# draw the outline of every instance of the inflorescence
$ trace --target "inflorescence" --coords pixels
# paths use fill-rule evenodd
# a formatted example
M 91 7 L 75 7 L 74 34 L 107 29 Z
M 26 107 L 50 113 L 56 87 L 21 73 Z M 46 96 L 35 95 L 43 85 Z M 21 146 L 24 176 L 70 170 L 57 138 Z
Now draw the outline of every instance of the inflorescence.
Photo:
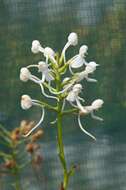
M 96 138 L 91 134 L 84 129 L 81 123 L 80 116 L 83 115 L 91 114 L 91 118 L 103 121 L 103 119 L 95 115 L 95 111 L 102 107 L 103 103 L 104 103 L 102 99 L 97 99 L 92 102 L 91 105 L 85 105 L 85 101 L 80 95 L 83 89 L 81 83 L 84 79 L 89 82 L 97 82 L 97 80 L 93 78 L 90 78 L 90 74 L 94 73 L 94 72 L 99 65 L 92 61 L 88 63 L 85 59 L 87 54 L 88 48 L 86 45 L 82 45 L 79 50 L 78 54 L 72 58 L 68 60 L 66 58 L 66 50 L 71 46 L 76 46 L 78 43 L 78 37 L 76 33 L 73 32 L 69 34 L 67 42 L 62 51 L 60 57 L 49 47 L 43 47 L 38 40 L 33 40 L 31 50 L 33 54 L 42 53 L 45 59 L 44 61 L 41 61 L 36 64 L 31 65 L 24 67 L 20 69 L 20 81 L 26 82 L 29 80 L 37 84 L 40 88 L 41 92 L 44 97 L 53 99 L 58 102 L 61 101 L 62 103 L 62 113 L 69 113 L 69 110 L 65 110 L 66 105 L 67 101 L 72 108 L 71 113 L 76 113 L 78 116 L 78 123 L 82 131 L 91 137 L 96 140 Z M 22 109 L 26 110 L 34 106 L 38 106 L 42 108 L 42 114 L 39 122 L 26 134 L 24 136 L 28 136 L 43 122 L 45 113 L 45 108 L 58 112 L 57 107 L 54 107 L 45 102 L 33 99 L 28 95 L 22 95 L 21 100 L 21 105 Z M 56 82 L 60 74 L 62 81 L 61 85 L 62 87 L 60 90 L 56 88 Z M 32 68 L 36 69 L 40 75 L 40 77 L 33 75 L 30 70 Z M 65 74 L 69 69 L 70 76 L 66 77 Z M 78 69 L 82 68 L 81 72 L 77 72 L 77 68 Z M 47 89 L 48 93 L 44 91 Z M 53 123 L 58 122 L 55 120 Z

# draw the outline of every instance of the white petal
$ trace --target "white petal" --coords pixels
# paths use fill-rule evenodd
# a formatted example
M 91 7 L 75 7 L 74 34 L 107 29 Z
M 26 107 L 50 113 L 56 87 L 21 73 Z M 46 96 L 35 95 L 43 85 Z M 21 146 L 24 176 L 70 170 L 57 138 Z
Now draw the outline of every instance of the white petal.
M 103 121 L 103 118 L 96 116 L 92 110 L 91 115 L 91 117 L 96 120 Z
M 102 107 L 102 106 L 104 102 L 102 99 L 95 99 L 97 100 L 93 101 L 91 105 L 94 110 L 96 110 Z
M 42 109 L 42 115 L 39 122 L 25 135 L 22 136 L 27 137 L 36 129 L 37 127 L 38 129 L 38 127 L 42 122 L 44 120 L 45 112 L 43 107 Z
M 26 110 L 32 107 L 33 104 L 32 101 L 31 97 L 27 95 L 22 95 L 21 100 L 21 105 L 22 109 Z
M 73 68 L 79 68 L 84 65 L 85 61 L 80 55 L 78 55 L 74 57 L 70 62 L 70 66 Z
M 68 41 L 70 44 L 71 45 L 76 46 L 78 43 L 78 37 L 76 33 L 72 32 L 73 33 L 70 33 L 68 37 Z
M 76 96 L 74 92 L 72 91 L 71 90 L 68 94 L 68 97 L 67 95 L 66 100 L 70 102 L 74 102 L 76 100 Z
M 93 139 L 96 140 L 96 138 L 90 133 L 84 129 L 81 123 L 80 119 L 80 115 L 78 113 L 78 122 L 79 126 L 82 131 Z

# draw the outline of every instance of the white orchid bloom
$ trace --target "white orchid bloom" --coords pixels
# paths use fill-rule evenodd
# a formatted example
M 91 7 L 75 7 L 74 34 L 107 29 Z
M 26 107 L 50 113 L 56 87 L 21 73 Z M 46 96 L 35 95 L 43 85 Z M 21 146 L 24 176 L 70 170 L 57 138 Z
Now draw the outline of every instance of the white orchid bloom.
M 82 45 L 79 50 L 79 55 L 84 58 L 85 57 L 87 56 L 85 55 L 89 53 L 87 53 L 88 49 L 88 46 L 86 45 Z
M 45 113 L 44 108 L 43 108 L 38 100 L 36 100 L 30 99 L 32 98 L 28 95 L 22 95 L 21 100 L 21 105 L 22 109 L 26 110 L 30 108 L 35 105 L 36 106 L 41 106 L 42 108 L 42 113 L 41 117 L 39 121 L 27 134 L 23 135 L 24 137 L 28 137 L 39 125 L 43 122 Z
M 46 58 L 46 63 L 48 63 L 48 59 L 50 58 L 53 62 L 57 64 L 57 63 L 55 59 L 55 52 L 53 51 L 54 50 L 49 47 L 46 47 L 44 50 L 44 55 Z
M 97 110 L 103 106 L 104 101 L 101 99 L 96 99 L 96 100 L 92 102 L 91 106 L 93 110 Z
M 66 58 L 65 54 L 66 50 L 70 47 L 68 46 L 76 46 L 78 43 L 78 37 L 76 33 L 73 32 L 69 34 L 68 39 L 68 40 L 62 51 L 62 55 L 64 58 L 64 62 L 66 62 Z
M 104 102 L 102 99 L 96 99 L 95 102 L 94 100 L 90 106 L 85 106 L 83 107 L 84 111 L 84 112 L 81 110 L 80 109 L 80 114 L 91 114 L 91 117 L 94 119 L 101 121 L 103 121 L 103 119 L 97 116 L 95 116 L 94 111 L 96 111 L 101 108 Z
M 85 70 L 89 75 L 89 73 L 93 73 L 95 71 L 97 66 L 98 66 L 100 65 L 95 63 L 95 62 L 92 61 L 88 63 L 87 62 Z
M 55 63 L 57 63 L 54 57 L 55 57 L 55 52 L 49 47 L 43 48 L 38 40 L 34 40 L 32 43 L 31 51 L 36 54 L 37 53 L 42 52 L 40 53 L 44 53 L 43 54 L 46 58 L 46 63 L 48 63 L 48 59 L 50 59 Z
M 20 80 L 24 82 L 26 82 L 30 79 L 31 75 L 30 71 L 25 67 L 23 67 L 22 69 L 21 67 L 20 74 Z
M 48 68 L 48 64 L 42 61 L 41 60 L 38 64 L 38 71 L 41 72 L 42 72 L 42 83 L 46 81 L 49 82 L 53 80 L 54 80 L 54 78 L 51 74 L 51 70 Z
M 31 108 L 34 103 L 31 98 L 30 96 L 26 95 L 22 95 L 21 100 L 21 105 L 22 109 L 26 110 L 30 108 Z
M 31 51 L 35 54 L 40 53 L 38 52 L 44 53 L 44 48 L 43 48 L 38 40 L 34 40 L 32 43 Z
M 102 99 L 96 99 L 95 102 L 94 100 L 90 106 L 84 106 L 83 108 L 83 112 L 81 109 L 78 115 L 78 123 L 82 131 L 95 140 L 97 139 L 91 134 L 84 129 L 81 123 L 80 116 L 81 115 L 85 114 L 83 115 L 91 114 L 91 117 L 94 119 L 101 121 L 103 121 L 103 119 L 99 117 L 94 114 L 94 111 L 97 110 L 102 107 L 102 106 L 104 102 Z
M 35 76 L 31 74 L 31 73 L 27 67 L 24 67 L 20 69 L 20 80 L 24 82 L 27 82 L 29 80 L 34 81 L 35 80 Z
M 82 45 L 79 50 L 79 54 L 75 55 L 73 58 L 68 61 L 69 65 L 69 67 L 70 73 L 74 75 L 74 71 L 73 73 L 72 68 L 76 69 L 81 67 L 85 64 L 86 65 L 87 64 L 85 60 L 85 56 L 87 53 L 88 47 L 86 45 Z
M 83 107 L 80 102 L 80 100 L 83 100 L 84 103 L 84 99 L 83 99 L 79 97 L 79 93 L 80 93 L 82 89 L 82 85 L 80 84 L 75 84 L 72 89 L 68 94 L 66 98 L 67 101 L 73 106 L 80 109 L 80 110 L 84 111 L 83 108 Z M 76 105 L 73 103 L 76 102 Z
M 54 99 L 58 100 L 58 98 L 54 96 L 51 96 L 45 93 L 44 88 L 42 84 L 42 80 L 41 80 L 37 77 L 31 74 L 31 73 L 28 68 L 33 67 L 38 67 L 38 65 L 29 65 L 31 66 L 21 68 L 20 71 L 20 80 L 24 82 L 28 82 L 26 81 L 30 80 L 34 82 L 40 86 L 41 90 L 42 93 L 45 97 Z M 47 75 L 46 76 L 47 78 Z
M 76 82 L 79 82 L 83 80 L 84 79 L 85 79 L 89 82 L 97 82 L 97 80 L 92 78 L 88 78 L 90 77 L 88 75 L 93 73 L 96 69 L 97 66 L 99 66 L 99 64 L 97 64 L 94 62 L 90 62 L 86 64 L 85 70 L 79 73 L 77 73 L 75 74 Z

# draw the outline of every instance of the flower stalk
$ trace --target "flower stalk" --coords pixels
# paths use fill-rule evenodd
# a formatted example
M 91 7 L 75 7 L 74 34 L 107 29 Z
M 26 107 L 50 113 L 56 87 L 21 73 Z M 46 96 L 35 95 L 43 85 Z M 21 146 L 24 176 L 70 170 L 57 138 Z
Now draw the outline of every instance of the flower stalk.
M 84 116 L 91 114 L 92 118 L 103 122 L 103 119 L 95 115 L 95 111 L 102 107 L 103 103 L 104 103 L 102 99 L 97 99 L 93 101 L 90 105 L 85 105 L 86 100 L 79 96 L 84 88 L 81 83 L 84 79 L 88 82 L 97 82 L 97 80 L 93 78 L 90 78 L 90 75 L 93 74 L 99 64 L 98 64 L 93 61 L 87 63 L 85 58 L 87 54 L 88 48 L 86 45 L 82 45 L 79 50 L 77 54 L 73 57 L 67 61 L 66 54 L 66 50 L 71 46 L 76 46 L 78 42 L 78 35 L 73 32 L 68 35 L 67 41 L 62 51 L 60 56 L 56 53 L 49 47 L 42 47 L 39 41 L 35 40 L 32 43 L 32 47 L 31 49 L 34 54 L 38 53 L 42 53 L 45 58 L 45 62 L 39 61 L 37 65 L 30 65 L 20 70 L 20 80 L 24 82 L 31 81 L 38 85 L 41 89 L 41 95 L 54 100 L 55 102 L 55 106 L 48 104 L 48 102 L 33 99 L 28 95 L 22 95 L 21 100 L 21 105 L 22 109 L 26 110 L 32 107 L 32 106 L 36 106 L 41 107 L 43 111 L 41 117 L 39 121 L 25 136 L 26 137 L 30 135 L 39 125 L 43 123 L 44 118 L 44 114 L 46 109 L 52 112 L 52 111 L 56 113 L 56 118 L 53 122 L 49 122 L 52 124 L 56 123 L 57 135 L 57 139 L 58 155 L 62 166 L 63 172 L 63 180 L 61 184 L 61 190 L 67 190 L 70 176 L 74 173 L 76 166 L 67 167 L 67 163 L 65 155 L 62 130 L 63 130 L 63 117 L 68 115 L 73 114 L 78 117 L 78 123 L 81 130 L 87 135 L 96 141 L 96 138 L 85 129 L 82 125 L 80 116 Z M 31 66 L 33 68 L 37 68 L 40 75 L 40 77 L 33 75 L 30 70 Z M 68 106 L 73 108 L 66 109 L 66 104 L 70 104 Z M 63 78 L 63 75 L 69 73 L 67 77 Z M 81 70 L 81 72 L 77 72 L 77 69 Z M 47 89 L 47 94 L 45 90 L 45 89 Z

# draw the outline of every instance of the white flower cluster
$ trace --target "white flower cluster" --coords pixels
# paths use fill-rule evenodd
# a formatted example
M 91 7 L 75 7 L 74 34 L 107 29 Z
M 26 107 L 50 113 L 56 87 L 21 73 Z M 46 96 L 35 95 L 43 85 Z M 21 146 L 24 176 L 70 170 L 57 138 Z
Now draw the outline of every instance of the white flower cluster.
M 76 46 L 78 43 L 78 37 L 76 33 L 73 32 L 69 34 L 67 42 L 62 51 L 60 59 L 57 59 L 56 53 L 49 47 L 42 47 L 38 40 L 33 40 L 31 50 L 33 54 L 42 53 L 45 58 L 45 61 L 41 61 L 36 64 L 30 65 L 26 67 L 21 68 L 20 73 L 20 80 L 26 83 L 29 79 L 34 82 L 40 86 L 41 92 L 43 96 L 54 99 L 59 101 L 59 95 L 61 98 L 63 103 L 62 106 L 62 111 L 64 111 L 66 102 L 69 102 L 72 107 L 76 108 L 76 112 L 78 109 L 78 123 L 83 132 L 84 132 L 95 140 L 95 137 L 86 131 L 82 126 L 80 119 L 81 115 L 91 114 L 92 118 L 102 121 L 103 119 L 95 115 L 94 112 L 95 111 L 102 107 L 103 103 L 104 103 L 102 99 L 97 99 L 92 102 L 90 106 L 84 105 L 85 100 L 79 96 L 83 89 L 80 83 L 82 81 L 85 79 L 89 82 L 97 82 L 97 80 L 88 76 L 93 73 L 99 65 L 92 61 L 88 63 L 85 59 L 87 54 L 88 48 L 86 45 L 82 45 L 79 50 L 79 53 L 72 58 L 68 60 L 66 58 L 66 50 L 71 46 Z M 31 99 L 31 97 L 27 95 L 23 95 L 21 98 L 21 107 L 25 110 L 29 109 L 33 105 L 42 107 L 42 115 L 40 120 L 37 124 L 29 133 L 24 136 L 30 135 L 32 131 L 40 125 L 44 118 L 44 113 L 45 115 L 44 108 L 40 101 Z M 62 79 L 62 89 L 57 90 L 55 85 L 57 78 L 57 73 L 58 71 Z M 30 68 L 36 68 L 40 74 L 40 78 L 39 78 L 31 73 Z M 63 77 L 67 70 L 68 67 L 71 76 L 65 78 Z M 82 68 L 82 72 L 77 72 L 77 68 Z M 49 94 L 45 93 L 45 88 L 49 89 Z

